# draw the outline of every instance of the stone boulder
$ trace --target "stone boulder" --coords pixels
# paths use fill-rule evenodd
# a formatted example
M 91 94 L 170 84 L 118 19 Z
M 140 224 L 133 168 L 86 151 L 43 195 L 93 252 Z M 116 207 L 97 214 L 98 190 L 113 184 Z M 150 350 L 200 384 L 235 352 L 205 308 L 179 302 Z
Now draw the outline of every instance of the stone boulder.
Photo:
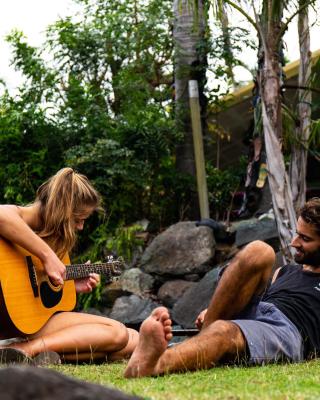
M 102 291 L 101 298 L 101 305 L 105 307 L 112 307 L 114 304 L 117 298 L 128 295 L 129 293 L 125 291 L 122 287 L 121 281 L 117 280 L 105 286 Z
M 236 230 L 236 237 L 235 244 L 237 247 L 241 247 L 255 240 L 261 240 L 275 247 L 277 247 L 279 243 L 279 238 L 276 223 L 273 217 L 266 216 L 266 217 L 260 219 L 256 218 L 245 220 L 232 224 L 232 229 Z
M 173 225 L 156 237 L 146 249 L 141 258 L 140 265 L 142 270 L 151 274 L 182 276 L 186 274 L 202 274 L 206 272 L 210 269 L 210 265 L 215 253 L 215 240 L 213 234 L 212 229 L 206 226 L 198 226 L 193 222 L 180 222 Z
M 71 378 L 52 370 L 27 366 L 14 366 L 0 369 L 0 394 L 1 400 L 58 400 L 56 399 L 70 400 L 137 400 L 142 398 L 126 394 L 118 390 L 110 388 L 97 384 L 89 383 Z
M 145 299 L 141 298 L 136 295 L 132 295 L 130 296 L 124 296 L 117 299 L 110 314 L 110 318 L 117 320 L 129 326 L 137 328 L 151 313 L 159 304 L 154 302 L 149 299 Z
M 184 328 L 195 328 L 195 321 L 197 317 L 201 311 L 208 307 L 210 301 L 216 287 L 218 279 L 220 268 L 215 268 L 210 271 L 197 283 L 185 292 L 184 294 L 175 304 L 172 311 L 172 317 L 173 321 Z
M 157 296 L 161 303 L 167 307 L 172 308 L 175 303 L 180 299 L 187 290 L 196 284 L 195 282 L 178 279 L 172 281 L 168 281 L 161 286 L 157 294 Z
M 152 276 L 142 271 L 138 268 L 133 268 L 124 272 L 121 278 L 121 284 L 124 291 L 132 293 L 138 295 L 142 295 L 147 292 L 150 292 L 154 284 L 155 280 Z

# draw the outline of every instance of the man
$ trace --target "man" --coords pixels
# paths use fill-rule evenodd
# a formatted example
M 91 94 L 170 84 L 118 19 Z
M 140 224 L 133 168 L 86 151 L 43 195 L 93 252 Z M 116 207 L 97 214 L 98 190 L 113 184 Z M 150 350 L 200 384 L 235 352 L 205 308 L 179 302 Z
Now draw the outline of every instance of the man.
M 297 225 L 297 233 L 291 244 L 296 249 L 295 260 L 298 264 L 285 266 L 275 272 L 271 285 L 267 288 L 275 258 L 274 250 L 262 241 L 253 242 L 240 251 L 224 271 L 208 309 L 200 314 L 197 320 L 198 326 L 203 325 L 199 334 L 175 346 L 168 348 L 168 342 L 172 337 L 171 322 L 167 309 L 163 307 L 156 308 L 141 326 L 139 343 L 128 364 L 125 374 L 127 378 L 146 376 L 153 376 L 165 373 L 210 368 L 222 362 L 243 359 L 252 364 L 262 364 L 267 362 L 288 361 L 299 362 L 317 354 L 320 350 L 320 198 L 314 198 L 307 202 L 301 211 Z

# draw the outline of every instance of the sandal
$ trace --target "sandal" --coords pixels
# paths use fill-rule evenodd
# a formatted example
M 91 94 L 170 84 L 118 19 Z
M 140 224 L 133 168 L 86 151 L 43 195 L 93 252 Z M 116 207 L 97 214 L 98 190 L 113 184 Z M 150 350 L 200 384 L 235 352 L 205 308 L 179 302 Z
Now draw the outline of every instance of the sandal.
M 262 189 L 266 181 L 267 175 L 268 177 L 267 164 L 265 163 L 261 163 L 259 171 L 259 175 L 258 179 L 256 183 L 256 187 Z

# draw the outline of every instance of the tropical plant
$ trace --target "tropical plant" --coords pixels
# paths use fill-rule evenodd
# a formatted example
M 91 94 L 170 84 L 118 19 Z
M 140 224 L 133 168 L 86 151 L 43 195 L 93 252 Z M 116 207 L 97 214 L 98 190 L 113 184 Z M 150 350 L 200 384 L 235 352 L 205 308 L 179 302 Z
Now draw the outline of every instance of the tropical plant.
M 210 207 L 211 212 L 215 219 L 224 220 L 227 225 L 229 224 L 230 216 L 233 206 L 233 200 L 235 195 L 239 188 L 244 176 L 244 170 L 243 165 L 236 166 L 238 167 L 221 170 L 214 167 L 209 161 L 206 166 L 208 188 Z
M 25 79 L 16 95 L 10 95 L 8 91 L 1 97 L 0 134 L 1 175 L 2 183 L 0 194 L 2 201 L 30 202 L 38 184 L 63 165 L 73 166 L 90 177 L 102 193 L 109 218 L 109 228 L 117 226 L 119 220 L 130 224 L 142 216 L 168 223 L 179 219 L 179 207 L 172 207 L 172 213 L 168 213 L 171 197 L 162 195 L 164 188 L 166 193 L 174 193 L 174 187 L 167 186 L 179 182 L 181 187 L 184 181 L 174 169 L 175 148 L 178 138 L 174 128 L 172 106 L 172 38 L 169 34 L 172 14 L 170 1 L 159 2 L 152 0 L 109 1 L 79 0 L 82 10 L 75 20 L 70 17 L 59 20 L 48 28 L 48 37 L 44 48 L 33 48 L 19 31 L 14 32 L 8 37 L 13 49 L 13 65 L 21 72 Z M 165 213 L 161 212 L 156 203 L 160 198 Z M 189 188 L 184 186 L 184 192 L 188 194 Z M 44 58 L 48 53 L 53 59 Z
M 291 186 L 286 167 L 282 150 L 283 134 L 281 92 L 282 83 L 281 62 L 281 41 L 288 26 L 296 15 L 303 13 L 314 1 L 290 2 L 286 1 L 264 0 L 258 3 L 241 0 L 236 2 L 228 0 L 224 2 L 217 1 L 213 2 L 218 9 L 225 3 L 243 15 L 256 31 L 259 39 L 260 47 L 258 58 L 258 70 L 256 80 L 261 101 L 262 120 L 265 144 L 267 156 L 269 185 L 271 189 L 274 210 L 283 253 L 288 260 L 292 259 L 293 255 L 290 243 L 295 231 L 296 223 L 296 215 L 294 207 Z M 284 11 L 290 15 L 284 19 Z

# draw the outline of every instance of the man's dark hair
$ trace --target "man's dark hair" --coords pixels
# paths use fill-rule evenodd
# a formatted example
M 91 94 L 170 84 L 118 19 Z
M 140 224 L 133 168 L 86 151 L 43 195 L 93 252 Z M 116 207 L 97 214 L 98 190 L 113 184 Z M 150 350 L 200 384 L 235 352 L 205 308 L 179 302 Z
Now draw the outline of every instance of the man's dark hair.
M 300 215 L 305 222 L 314 226 L 318 234 L 320 235 L 320 198 L 315 197 L 306 202 L 304 206 L 302 207 L 300 211 Z

